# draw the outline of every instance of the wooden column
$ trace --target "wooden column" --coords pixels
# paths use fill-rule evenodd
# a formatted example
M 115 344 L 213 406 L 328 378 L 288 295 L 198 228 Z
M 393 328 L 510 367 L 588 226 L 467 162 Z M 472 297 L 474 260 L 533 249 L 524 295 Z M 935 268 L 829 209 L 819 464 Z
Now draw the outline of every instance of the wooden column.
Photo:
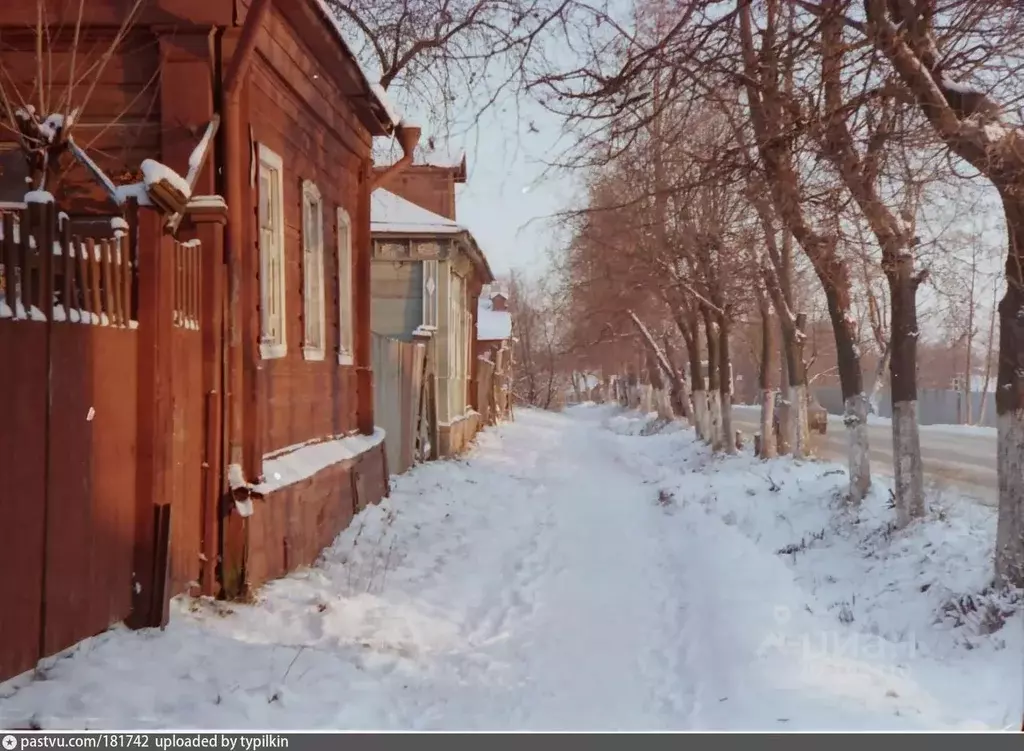
M 213 28 L 156 27 L 154 31 L 158 38 L 160 54 L 161 161 L 184 177 L 189 170 L 189 157 L 199 142 L 214 113 L 213 80 Z M 214 193 L 214 160 L 209 158 L 195 186 L 194 192 L 201 195 Z
M 372 166 L 370 160 L 365 160 L 360 171 L 359 203 L 356 220 L 353 224 L 355 261 L 353 284 L 354 314 L 354 356 L 357 378 L 357 428 L 363 435 L 371 435 L 374 429 L 372 356 L 371 349 L 371 273 L 370 198 Z
M 217 595 L 216 567 L 220 546 L 220 509 L 227 492 L 223 454 L 223 362 L 222 358 L 225 291 L 224 246 L 224 231 L 227 221 L 227 208 L 220 198 L 215 196 L 201 199 L 198 207 L 189 210 L 188 224 L 182 229 L 201 242 L 202 283 L 200 313 L 203 359 L 202 369 L 205 417 L 204 474 L 202 508 L 202 563 L 200 581 L 202 595 Z
M 154 211 L 142 208 L 138 213 L 138 416 L 135 569 L 133 592 L 133 609 L 128 621 L 129 627 L 140 628 L 166 625 L 169 619 L 167 594 L 173 456 L 173 374 L 172 339 L 173 329 L 174 255 L 168 246 L 170 239 L 162 234 L 162 217 Z

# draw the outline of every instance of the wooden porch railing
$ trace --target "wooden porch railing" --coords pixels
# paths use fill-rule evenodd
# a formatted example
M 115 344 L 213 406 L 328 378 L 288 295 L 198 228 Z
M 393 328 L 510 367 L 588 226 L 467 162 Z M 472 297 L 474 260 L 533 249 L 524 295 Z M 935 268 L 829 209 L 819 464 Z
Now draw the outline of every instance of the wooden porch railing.
M 135 267 L 127 225 L 116 227 L 109 238 L 84 238 L 71 234 L 71 223 L 64 214 L 57 215 L 53 204 L 31 204 L 25 208 L 0 210 L 0 318 L 77 323 L 106 326 L 135 327 L 135 304 L 133 298 Z

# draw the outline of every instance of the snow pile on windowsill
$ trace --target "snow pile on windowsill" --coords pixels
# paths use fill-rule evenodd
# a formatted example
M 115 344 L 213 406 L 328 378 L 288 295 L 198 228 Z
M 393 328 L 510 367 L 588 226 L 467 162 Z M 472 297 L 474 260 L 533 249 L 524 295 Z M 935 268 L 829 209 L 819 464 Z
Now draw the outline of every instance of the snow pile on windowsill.
M 378 427 L 371 436 L 361 435 L 353 435 L 300 446 L 292 450 L 286 449 L 264 460 L 263 474 L 265 479 L 262 483 L 254 487 L 255 491 L 265 495 L 313 476 L 324 469 L 340 462 L 356 458 L 379 445 L 384 440 L 385 431 Z

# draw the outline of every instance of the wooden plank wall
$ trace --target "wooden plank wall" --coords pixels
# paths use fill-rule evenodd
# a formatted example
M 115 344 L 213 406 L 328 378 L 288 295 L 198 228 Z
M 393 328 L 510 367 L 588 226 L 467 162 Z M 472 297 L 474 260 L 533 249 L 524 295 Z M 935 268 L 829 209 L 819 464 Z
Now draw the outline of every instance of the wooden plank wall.
M 269 15 L 258 44 L 249 93 L 250 125 L 254 139 L 280 155 L 285 163 L 283 188 L 287 295 L 285 305 L 288 352 L 284 358 L 260 361 L 257 388 L 263 413 L 259 430 L 263 453 L 322 437 L 343 434 L 356 429 L 356 369 L 337 363 L 339 320 L 337 273 L 337 207 L 343 208 L 351 218 L 353 230 L 353 255 L 369 253 L 368 237 L 359 228 L 360 167 L 369 154 L 371 137 L 357 120 L 345 95 L 276 7 Z M 303 359 L 303 298 L 301 185 L 305 179 L 315 182 L 323 198 L 323 222 L 327 349 L 323 362 Z

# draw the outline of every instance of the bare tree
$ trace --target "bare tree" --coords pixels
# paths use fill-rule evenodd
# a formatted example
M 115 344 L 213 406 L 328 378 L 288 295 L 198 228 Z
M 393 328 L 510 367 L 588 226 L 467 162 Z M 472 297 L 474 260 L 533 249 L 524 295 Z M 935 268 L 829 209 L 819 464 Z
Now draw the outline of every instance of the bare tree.
M 1024 361 L 1024 329 L 1019 311 L 1024 310 L 1024 151 L 1021 147 L 1024 135 L 1019 122 L 1010 122 L 1003 109 L 985 89 L 992 87 L 977 73 L 980 56 L 998 75 L 997 56 L 1015 57 L 1024 24 L 1024 8 L 1015 3 L 994 5 L 978 0 L 953 1 L 943 13 L 954 20 L 955 34 L 936 36 L 936 4 L 929 0 L 897 2 L 865 0 L 866 22 L 845 21 L 867 36 L 888 61 L 902 87 L 918 105 L 929 123 L 951 152 L 989 178 L 1001 197 L 1009 235 L 1009 249 L 1006 262 L 1006 292 L 1000 303 L 999 362 L 997 385 L 999 508 L 995 569 L 1000 582 L 1019 586 L 1024 584 Z M 951 78 L 958 68 L 983 83 L 978 86 Z M 997 81 L 1009 101 L 1015 94 L 1006 90 L 1009 77 Z

